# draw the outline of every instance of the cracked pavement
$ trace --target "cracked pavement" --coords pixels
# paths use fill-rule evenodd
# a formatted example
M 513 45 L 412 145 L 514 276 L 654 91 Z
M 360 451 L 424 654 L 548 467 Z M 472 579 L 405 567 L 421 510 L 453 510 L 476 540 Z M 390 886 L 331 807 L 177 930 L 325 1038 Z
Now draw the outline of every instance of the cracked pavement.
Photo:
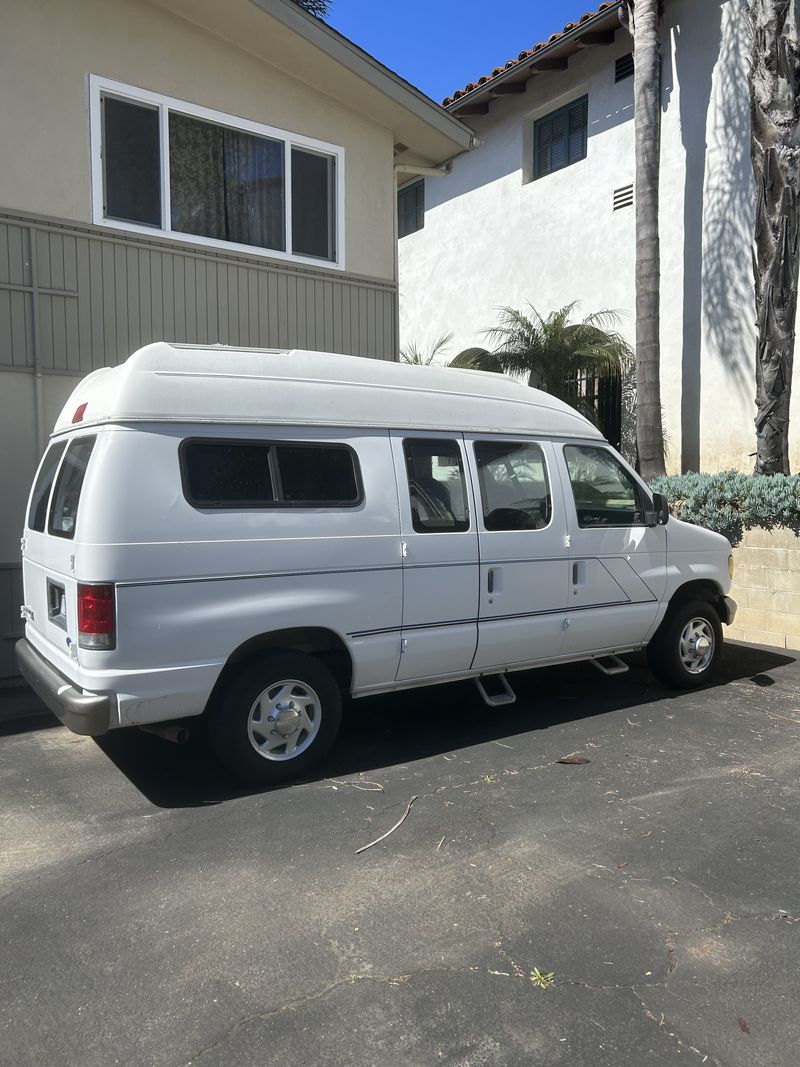
M 684 1063 L 786 1067 L 795 1064 L 800 950 L 800 662 L 790 653 L 729 644 L 718 685 L 691 695 L 662 689 L 634 657 L 630 674 L 605 679 L 588 664 L 514 675 L 517 705 L 488 710 L 470 684 L 428 689 L 350 704 L 342 739 L 316 778 L 268 792 L 242 792 L 220 771 L 199 743 L 182 748 L 132 730 L 95 741 L 74 737 L 47 716 L 6 723 L 0 742 L 0 896 L 3 948 L 0 958 L 0 1065 L 19 1066 L 251 1067 L 292 1066 L 500 1067 L 570 1065 L 630 1067 Z M 418 797 L 403 824 L 382 842 L 355 854 L 398 821 L 412 796 Z M 533 969 L 556 974 L 549 989 L 531 981 Z M 568 753 L 588 757 L 587 765 L 558 764 Z

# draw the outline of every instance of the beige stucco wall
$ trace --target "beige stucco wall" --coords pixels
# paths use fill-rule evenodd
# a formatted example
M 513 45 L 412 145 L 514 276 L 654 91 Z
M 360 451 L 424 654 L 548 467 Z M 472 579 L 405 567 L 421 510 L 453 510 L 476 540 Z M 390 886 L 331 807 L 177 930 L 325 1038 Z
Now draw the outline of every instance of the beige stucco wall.
M 88 74 L 93 73 L 238 116 L 343 146 L 346 152 L 346 271 L 390 281 L 395 276 L 392 131 L 372 122 L 220 38 L 143 0 L 3 0 L 0 40 L 0 136 L 3 163 L 0 172 L 0 207 L 91 223 Z

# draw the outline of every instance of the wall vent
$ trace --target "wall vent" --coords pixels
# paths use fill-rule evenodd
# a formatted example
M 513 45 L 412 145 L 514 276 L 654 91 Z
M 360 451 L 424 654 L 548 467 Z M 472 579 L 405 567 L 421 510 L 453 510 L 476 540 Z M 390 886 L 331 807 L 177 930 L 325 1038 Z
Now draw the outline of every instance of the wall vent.
M 634 184 L 630 184 L 613 191 L 613 210 L 616 211 L 633 206 L 634 200 Z
M 634 72 L 634 58 L 633 53 L 629 53 L 618 58 L 615 64 L 615 82 L 619 82 L 632 76 Z

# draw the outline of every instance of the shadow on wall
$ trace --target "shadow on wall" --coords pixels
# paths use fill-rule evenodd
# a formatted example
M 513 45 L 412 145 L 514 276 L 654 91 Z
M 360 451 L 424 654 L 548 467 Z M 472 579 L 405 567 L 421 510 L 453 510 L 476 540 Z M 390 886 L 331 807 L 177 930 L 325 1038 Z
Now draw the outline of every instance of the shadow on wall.
M 727 380 L 744 402 L 752 401 L 754 393 L 755 310 L 751 263 L 755 197 L 750 154 L 750 109 L 747 67 L 751 35 L 744 0 L 727 0 L 722 4 L 709 5 L 708 13 L 721 22 L 719 57 L 715 68 L 705 171 L 705 210 L 700 228 L 693 202 L 703 193 L 690 186 L 687 172 L 685 300 L 688 294 L 696 302 L 691 315 L 701 312 L 696 333 L 690 316 L 685 317 L 683 361 L 684 406 L 688 395 L 696 400 L 684 415 L 689 431 L 683 466 L 699 470 L 700 374 L 700 334 L 706 339 L 706 354 L 721 363 Z M 682 101 L 681 112 L 692 113 L 698 104 L 693 95 Z M 702 256 L 688 243 L 702 240 Z M 677 50 L 689 47 L 688 38 Z M 688 276 L 690 262 L 695 276 Z
M 692 4 L 691 13 L 681 17 L 673 29 L 675 74 L 680 90 L 679 100 L 681 137 L 684 155 L 683 280 L 681 394 L 681 469 L 698 471 L 700 462 L 700 410 L 703 292 L 702 282 L 703 252 L 704 193 L 707 167 L 707 133 L 713 74 L 720 53 L 721 35 L 721 10 L 718 2 L 701 5 Z

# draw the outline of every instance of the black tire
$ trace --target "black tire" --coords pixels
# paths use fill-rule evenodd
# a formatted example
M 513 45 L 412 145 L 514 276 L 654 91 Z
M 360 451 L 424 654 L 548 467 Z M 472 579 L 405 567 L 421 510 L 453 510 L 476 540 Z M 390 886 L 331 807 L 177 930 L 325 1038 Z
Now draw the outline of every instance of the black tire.
M 699 600 L 681 603 L 669 609 L 666 616 L 647 648 L 649 666 L 658 679 L 668 686 L 681 689 L 696 689 L 708 683 L 716 671 L 723 644 L 722 628 L 718 612 L 712 604 Z M 684 643 L 682 651 L 682 638 L 686 629 L 695 620 L 704 625 L 699 626 L 700 636 L 707 638 L 713 634 L 713 647 L 708 657 L 698 656 L 696 660 L 687 662 L 686 652 L 691 643 Z
M 323 759 L 335 740 L 341 721 L 341 695 L 336 680 L 326 666 L 312 656 L 303 653 L 286 652 L 272 654 L 248 665 L 230 683 L 209 714 L 208 733 L 211 745 L 220 761 L 241 780 L 251 784 L 267 785 L 278 784 L 303 775 Z M 280 706 L 276 718 L 268 718 L 268 712 Z M 298 750 L 294 755 L 288 751 L 293 740 Z M 295 686 L 278 688 L 284 682 L 297 682 Z M 260 697 L 264 698 L 257 710 L 256 703 Z M 264 751 L 267 745 L 272 746 L 270 754 Z M 310 729 L 303 726 L 304 721 L 310 722 Z M 277 728 L 283 717 L 283 730 Z

